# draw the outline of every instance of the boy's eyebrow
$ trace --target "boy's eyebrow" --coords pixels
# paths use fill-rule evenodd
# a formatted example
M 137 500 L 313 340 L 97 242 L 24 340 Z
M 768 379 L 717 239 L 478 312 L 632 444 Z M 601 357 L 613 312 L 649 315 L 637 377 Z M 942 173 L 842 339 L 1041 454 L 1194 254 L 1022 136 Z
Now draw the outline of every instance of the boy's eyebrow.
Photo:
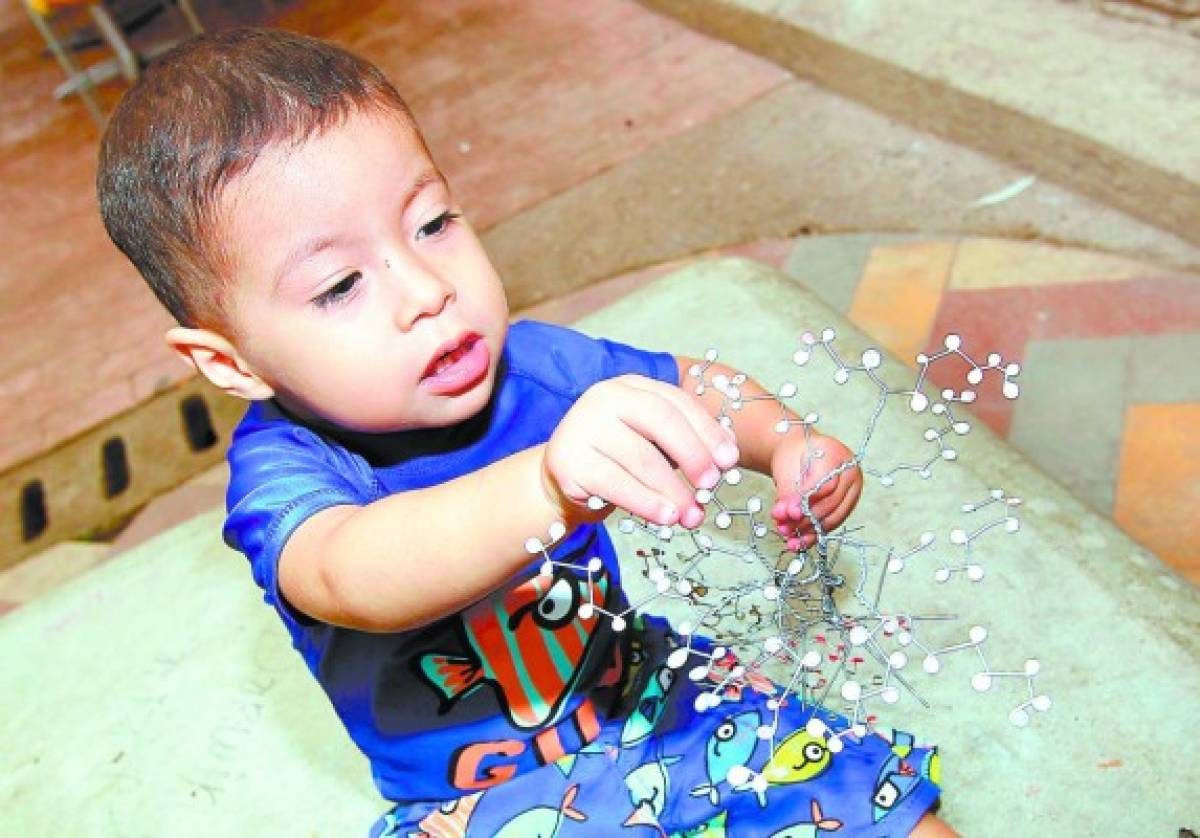
M 272 293 L 277 292 L 284 279 L 295 267 L 318 253 L 331 247 L 339 240 L 335 237 L 321 236 L 309 240 L 295 250 L 285 259 L 276 273 L 272 285 Z
M 296 266 L 320 252 L 329 248 L 339 241 L 338 237 L 320 236 L 309 240 L 292 252 L 282 263 L 274 278 L 272 285 L 272 293 L 276 292 L 283 280 Z M 428 169 L 420 174 L 413 182 L 404 200 L 401 210 L 402 214 L 421 191 L 432 184 L 445 184 L 444 176 L 436 169 Z
M 436 169 L 431 168 L 424 171 L 416 178 L 411 186 L 402 206 L 402 212 L 406 210 L 419 193 L 431 184 L 440 184 L 445 185 L 445 180 L 441 173 Z

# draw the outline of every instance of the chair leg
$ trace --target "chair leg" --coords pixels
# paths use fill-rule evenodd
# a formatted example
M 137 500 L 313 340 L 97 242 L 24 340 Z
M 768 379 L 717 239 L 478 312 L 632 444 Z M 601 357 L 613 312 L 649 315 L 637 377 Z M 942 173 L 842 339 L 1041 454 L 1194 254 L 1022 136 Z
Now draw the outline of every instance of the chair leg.
M 102 35 L 116 54 L 125 78 L 131 82 L 136 81 L 139 74 L 137 58 L 121 30 L 102 3 L 97 2 L 89 4 L 88 10 Z
M 189 26 L 195 34 L 202 34 L 204 29 L 192 5 L 191 0 L 176 0 L 177 7 L 186 19 Z
M 61 67 L 70 79 L 80 79 L 78 91 L 87 109 L 97 125 L 103 128 L 106 118 L 101 109 L 95 96 L 95 88 L 88 73 L 76 65 L 46 19 L 35 10 L 26 6 L 29 15 Z

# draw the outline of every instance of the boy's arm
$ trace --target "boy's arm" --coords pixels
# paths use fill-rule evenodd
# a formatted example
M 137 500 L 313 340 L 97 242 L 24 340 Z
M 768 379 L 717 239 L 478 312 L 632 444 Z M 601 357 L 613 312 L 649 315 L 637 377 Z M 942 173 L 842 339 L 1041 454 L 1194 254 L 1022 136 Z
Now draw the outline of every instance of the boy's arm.
M 837 439 L 820 433 L 812 426 L 807 435 L 795 427 L 781 434 L 774 427 L 784 417 L 793 422 L 800 418 L 785 406 L 781 416 L 779 402 L 766 399 L 745 402 L 741 410 L 730 412 L 741 456 L 739 464 L 773 478 L 776 486 L 777 500 L 771 510 L 778 532 L 786 538 L 788 550 L 806 549 L 817 541 L 813 520 L 818 521 L 824 533 L 839 527 L 853 510 L 861 494 L 863 482 L 861 469 L 844 465 L 853 459 L 853 453 Z M 724 396 L 714 388 L 708 386 L 703 394 L 695 395 L 696 380 L 688 372 L 701 361 L 681 356 L 676 359 L 682 388 L 693 395 L 712 416 L 719 412 Z M 748 398 L 765 394 L 766 390 L 750 377 L 739 388 L 742 396 Z M 723 364 L 713 363 L 708 366 L 709 376 L 723 374 L 732 379 L 738 372 Z M 806 512 L 800 496 L 809 505 Z
M 523 547 L 528 538 L 547 533 L 553 521 L 564 521 L 568 527 L 603 517 L 612 508 L 590 509 L 587 501 L 592 495 L 660 524 L 699 525 L 701 516 L 691 489 L 671 467 L 676 463 L 693 485 L 715 485 L 720 469 L 734 466 L 738 453 L 726 433 L 702 407 L 676 387 L 636 375 L 624 375 L 595 384 L 572 406 L 547 442 L 440 485 L 391 495 L 363 506 L 334 506 L 312 515 L 294 531 L 282 550 L 278 570 L 280 591 L 293 607 L 324 622 L 371 631 L 396 631 L 417 627 L 465 607 L 492 591 L 532 560 Z
M 738 464 L 765 475 L 771 475 L 772 460 L 777 448 L 787 435 L 775 432 L 775 425 L 781 420 L 778 403 L 768 400 L 747 403 L 740 411 L 730 413 L 733 420 L 732 428 L 736 436 L 741 454 Z M 695 395 L 695 388 L 700 380 L 689 375 L 689 370 L 696 365 L 703 367 L 705 362 L 685 356 L 676 356 L 681 388 L 698 399 L 712 416 L 718 415 L 723 399 L 722 394 L 710 385 L 703 394 Z M 743 396 L 750 397 L 766 394 L 766 390 L 748 375 L 746 380 L 739 388 Z M 711 363 L 708 367 L 708 378 L 722 374 L 732 379 L 739 372 L 723 364 Z M 785 408 L 787 419 L 799 420 L 795 413 Z
M 551 523 L 565 516 L 543 491 L 540 473 L 544 444 L 519 453 L 451 481 L 425 489 L 396 493 L 362 506 L 340 505 L 317 512 L 301 524 L 286 542 L 279 563 L 279 588 L 292 607 L 324 622 L 369 631 L 397 631 L 422 625 L 468 605 L 495 588 L 533 559 L 523 548 L 528 537 L 546 533 Z

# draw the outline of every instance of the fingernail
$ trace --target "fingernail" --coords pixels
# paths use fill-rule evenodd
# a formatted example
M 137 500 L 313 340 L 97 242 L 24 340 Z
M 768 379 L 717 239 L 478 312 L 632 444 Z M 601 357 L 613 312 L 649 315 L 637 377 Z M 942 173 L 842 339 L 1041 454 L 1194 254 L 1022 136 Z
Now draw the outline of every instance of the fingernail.
M 682 524 L 687 528 L 694 528 L 699 526 L 704 520 L 704 511 L 698 507 L 694 506 L 685 511 L 682 520 Z
M 707 469 L 701 476 L 699 480 L 700 488 L 712 488 L 719 482 L 720 476 L 720 471 L 714 466 Z
M 661 518 L 662 522 L 667 525 L 674 525 L 678 520 L 678 512 L 674 506 L 669 505 L 665 505 L 662 507 Z
M 736 446 L 730 442 L 724 442 L 718 446 L 715 453 L 715 457 L 719 464 L 726 464 L 729 466 L 736 464 L 738 456 L 738 450 Z

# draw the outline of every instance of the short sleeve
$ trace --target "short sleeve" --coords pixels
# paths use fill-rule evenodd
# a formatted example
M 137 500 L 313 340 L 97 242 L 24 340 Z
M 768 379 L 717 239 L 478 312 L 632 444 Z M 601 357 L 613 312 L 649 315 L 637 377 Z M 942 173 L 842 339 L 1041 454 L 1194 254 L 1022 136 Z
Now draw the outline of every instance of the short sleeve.
M 571 390 L 576 397 L 592 385 L 600 381 L 626 374 L 637 374 L 675 385 L 679 384 L 678 364 L 671 353 L 644 350 L 616 341 L 591 337 L 566 327 L 531 321 L 521 321 L 511 326 L 510 339 L 516 350 L 513 354 L 525 364 L 540 366 L 539 375 L 546 381 L 558 380 L 563 388 Z
M 315 434 L 297 425 L 278 423 L 257 426 L 244 421 L 235 434 L 228 454 L 230 481 L 226 499 L 227 513 L 223 534 L 226 544 L 244 554 L 250 562 L 255 580 L 264 591 L 266 601 L 275 606 L 287 619 L 304 618 L 285 603 L 278 589 L 278 562 L 286 541 L 300 524 L 315 513 L 333 506 L 367 504 L 373 499 L 369 484 L 365 486 L 353 463 L 346 453 L 334 450 Z

